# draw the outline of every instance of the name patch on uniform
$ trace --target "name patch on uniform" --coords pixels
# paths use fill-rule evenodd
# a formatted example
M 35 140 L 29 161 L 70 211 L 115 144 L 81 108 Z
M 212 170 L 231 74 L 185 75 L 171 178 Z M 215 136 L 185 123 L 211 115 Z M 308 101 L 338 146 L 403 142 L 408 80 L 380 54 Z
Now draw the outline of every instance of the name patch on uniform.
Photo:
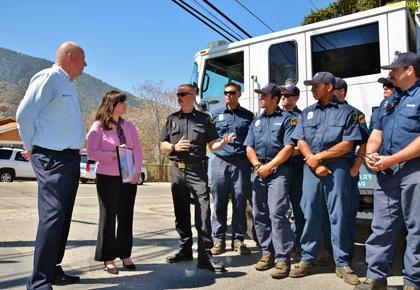
M 297 117 L 292 117 L 291 120 L 291 122 L 290 122 L 292 126 L 296 126 L 298 124 L 298 120 Z
M 62 97 L 70 97 L 72 95 L 70 94 L 62 94 Z
M 358 120 L 360 124 L 362 124 L 366 122 L 365 117 L 364 113 L 363 115 L 362 113 L 360 116 L 359 114 Z
M 255 127 L 258 127 L 260 124 L 260 120 L 256 120 L 255 125 Z
M 309 112 L 307 115 L 307 119 L 309 120 L 313 118 L 313 111 Z
M 195 124 L 200 127 L 204 127 L 204 125 L 200 123 Z
M 416 105 L 414 104 L 408 104 L 405 106 L 410 107 L 416 107 Z
M 279 122 L 281 123 L 274 123 L 274 125 L 281 125 L 283 123 Z
M 224 118 L 223 114 L 222 114 L 218 115 L 219 122 L 220 120 L 221 122 Z

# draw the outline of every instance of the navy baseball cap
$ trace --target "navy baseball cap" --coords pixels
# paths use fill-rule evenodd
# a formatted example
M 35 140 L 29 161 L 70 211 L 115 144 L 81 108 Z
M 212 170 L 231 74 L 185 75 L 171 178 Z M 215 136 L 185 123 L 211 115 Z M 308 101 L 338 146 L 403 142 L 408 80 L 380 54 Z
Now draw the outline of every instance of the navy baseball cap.
M 269 83 L 261 89 L 255 89 L 254 92 L 260 94 L 270 94 L 273 96 L 280 96 L 281 94 L 281 92 L 279 88 L 276 84 L 270 83 Z
M 300 95 L 300 91 L 298 87 L 292 84 L 287 84 L 289 85 L 282 86 L 280 87 L 281 93 L 282 94 L 288 94 L 296 96 L 298 96 Z
M 396 54 L 394 59 L 392 63 L 389 65 L 383 66 L 380 68 L 385 69 L 392 69 L 402 67 L 406 67 L 411 65 L 416 68 L 420 68 L 420 57 L 418 54 L 411 52 L 407 52 L 403 53 L 400 53 Z
M 318 72 L 313 76 L 312 80 L 306 80 L 305 79 L 304 84 L 308 86 L 316 84 L 325 83 L 330 83 L 334 85 L 335 85 L 335 77 L 332 73 L 328 72 Z
M 382 84 L 388 87 L 393 88 L 394 86 L 390 78 L 388 77 L 384 78 L 383 76 L 381 79 L 380 77 L 377 81 L 377 82 Z
M 343 89 L 347 90 L 347 86 L 348 88 L 346 81 L 344 79 L 337 77 L 335 77 L 335 89 Z

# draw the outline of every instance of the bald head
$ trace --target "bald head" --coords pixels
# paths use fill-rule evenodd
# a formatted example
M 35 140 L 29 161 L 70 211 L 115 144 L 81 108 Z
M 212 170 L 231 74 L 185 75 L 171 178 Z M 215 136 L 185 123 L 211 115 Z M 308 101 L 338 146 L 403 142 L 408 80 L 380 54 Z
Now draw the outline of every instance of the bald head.
M 69 75 L 70 79 L 73 79 L 79 76 L 83 73 L 83 70 L 86 65 L 84 52 L 82 48 L 76 43 L 71 41 L 66 41 L 61 44 L 58 48 L 56 52 L 56 57 L 55 64 L 59 66 Z

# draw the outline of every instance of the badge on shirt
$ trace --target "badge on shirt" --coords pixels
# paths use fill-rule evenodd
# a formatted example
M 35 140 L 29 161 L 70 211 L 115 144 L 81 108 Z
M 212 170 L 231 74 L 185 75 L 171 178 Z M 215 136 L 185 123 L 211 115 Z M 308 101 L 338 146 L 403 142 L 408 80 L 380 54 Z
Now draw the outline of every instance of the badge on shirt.
M 292 126 L 296 126 L 298 124 L 298 120 L 297 117 L 292 117 L 290 122 Z
M 309 111 L 311 112 L 308 112 L 307 117 L 308 121 L 309 120 L 313 118 L 313 111 Z
M 177 124 L 174 120 L 173 122 L 172 120 L 171 125 L 172 130 L 175 130 L 177 128 Z
M 223 121 L 224 117 L 224 115 L 223 114 L 219 114 L 218 117 L 219 121 Z
M 256 120 L 255 125 L 255 127 L 258 127 L 260 124 L 260 120 L 258 120 L 260 119 Z
M 360 114 L 358 117 L 358 120 L 360 124 L 362 124 L 366 122 L 365 117 L 365 115 L 364 114 Z
M 358 121 L 358 115 L 356 113 L 352 113 L 352 118 L 354 121 Z

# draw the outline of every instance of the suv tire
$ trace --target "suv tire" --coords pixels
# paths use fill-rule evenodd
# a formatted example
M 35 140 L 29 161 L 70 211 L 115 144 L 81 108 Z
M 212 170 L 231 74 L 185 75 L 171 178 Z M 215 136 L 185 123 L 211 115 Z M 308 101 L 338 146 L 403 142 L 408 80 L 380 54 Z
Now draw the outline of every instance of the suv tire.
M 3 182 L 13 182 L 15 175 L 14 176 L 14 171 L 10 169 L 2 169 L 0 172 L 0 181 Z

